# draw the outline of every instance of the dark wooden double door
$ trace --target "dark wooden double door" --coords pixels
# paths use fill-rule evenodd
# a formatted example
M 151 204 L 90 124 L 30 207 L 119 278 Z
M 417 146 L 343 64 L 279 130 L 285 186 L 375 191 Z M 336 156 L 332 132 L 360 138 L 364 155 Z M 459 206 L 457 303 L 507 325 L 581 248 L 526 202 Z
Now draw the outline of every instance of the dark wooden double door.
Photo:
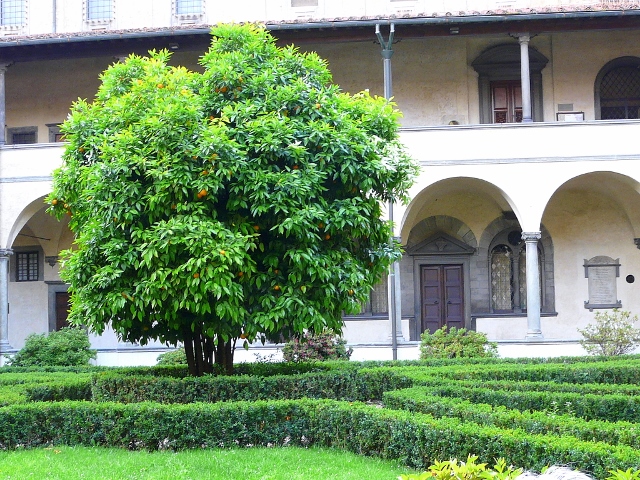
M 70 307 L 69 294 L 68 292 L 56 292 L 55 297 L 56 326 L 56 331 L 69 326 L 67 319 Z
M 421 315 L 422 331 L 434 332 L 443 326 L 461 328 L 465 327 L 465 320 L 463 272 L 463 265 L 422 265 L 421 270 Z

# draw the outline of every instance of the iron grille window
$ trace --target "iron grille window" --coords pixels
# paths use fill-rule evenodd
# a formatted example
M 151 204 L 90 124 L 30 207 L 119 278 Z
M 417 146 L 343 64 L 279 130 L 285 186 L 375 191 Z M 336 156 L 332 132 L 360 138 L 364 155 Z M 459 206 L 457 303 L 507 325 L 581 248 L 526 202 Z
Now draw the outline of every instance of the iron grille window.
M 111 18 L 112 14 L 112 9 L 111 0 L 87 0 L 87 20 L 107 20 Z
M 19 282 L 32 281 L 37 281 L 39 273 L 39 258 L 38 252 L 20 252 L 16 254 L 17 276 L 16 280 Z
M 388 313 L 388 278 L 387 274 L 384 274 L 379 283 L 375 285 L 369 297 L 368 301 L 362 304 L 361 314 L 367 314 L 371 315 Z
M 637 66 L 623 66 L 614 69 L 607 73 L 602 79 L 600 87 L 601 119 L 636 119 L 640 118 L 640 68 Z
M 12 134 L 11 142 L 15 145 L 20 144 L 32 144 L 36 143 L 36 132 L 27 132 L 25 133 L 16 133 Z
M 0 20 L 2 25 L 20 25 L 24 23 L 25 13 L 24 4 L 24 0 L 0 0 Z
M 176 0 L 176 15 L 201 14 L 202 12 L 202 0 Z

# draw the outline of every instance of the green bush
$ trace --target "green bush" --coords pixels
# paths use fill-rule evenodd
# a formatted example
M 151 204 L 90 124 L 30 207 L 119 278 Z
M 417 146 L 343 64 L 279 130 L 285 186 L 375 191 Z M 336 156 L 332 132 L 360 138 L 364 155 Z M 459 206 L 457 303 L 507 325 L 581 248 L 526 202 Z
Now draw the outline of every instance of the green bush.
M 183 347 L 170 351 L 169 351 L 159 355 L 157 358 L 157 365 L 165 366 L 170 365 L 187 365 L 187 360 L 185 351 Z
M 420 359 L 439 358 L 468 358 L 497 357 L 497 344 L 493 342 L 488 341 L 486 334 L 461 328 L 451 327 L 447 332 L 447 326 L 443 326 L 432 334 L 426 331 L 421 334 Z
M 475 387 L 464 387 L 453 384 L 424 387 L 430 395 L 466 399 L 474 403 L 484 403 L 524 411 L 552 411 L 555 404 L 570 405 L 575 416 L 588 420 L 626 421 L 636 422 L 640 414 L 640 397 L 624 395 L 602 395 L 540 391 L 507 391 Z
M 277 375 L 265 377 L 249 376 L 211 376 L 178 378 L 128 375 L 124 376 L 114 372 L 95 375 L 92 382 L 92 398 L 96 401 L 108 402 L 135 403 L 150 401 L 162 403 L 178 403 L 267 400 L 272 399 L 327 398 L 349 400 L 380 400 L 384 391 L 408 387 L 414 385 L 407 378 L 390 371 L 379 372 L 375 369 L 367 370 L 358 371 L 352 370 L 339 371 L 313 372 L 296 375 Z
M 640 424 L 628 422 L 615 422 L 599 420 L 586 420 L 569 415 L 553 413 L 549 411 L 534 411 L 511 409 L 486 403 L 474 403 L 463 398 L 434 396 L 425 387 L 414 387 L 407 389 L 384 392 L 383 401 L 386 408 L 404 410 L 432 415 L 437 418 L 446 417 L 457 418 L 464 422 L 511 429 L 520 428 L 524 431 L 531 434 L 569 435 L 584 441 L 597 441 L 620 445 L 626 445 L 640 450 Z
M 311 332 L 307 332 L 300 338 L 296 338 L 286 343 L 283 349 L 283 357 L 286 362 L 298 362 L 315 361 L 338 360 L 349 360 L 352 353 L 352 348 L 346 349 L 346 341 L 338 336 L 333 332 L 328 330 L 315 334 Z
M 577 329 L 585 337 L 580 342 L 583 347 L 590 355 L 614 356 L 627 354 L 633 351 L 640 343 L 640 329 L 634 327 L 634 323 L 638 322 L 638 315 L 631 316 L 631 312 L 614 309 L 610 312 L 606 311 L 597 311 L 595 315 L 595 323 L 589 325 L 584 329 Z
M 249 446 L 317 445 L 344 449 L 361 454 L 399 460 L 411 468 L 424 469 L 437 458 L 464 458 L 477 452 L 479 462 L 490 462 L 502 457 L 510 464 L 539 471 L 547 465 L 564 464 L 590 472 L 598 478 L 605 478 L 610 470 L 636 468 L 640 463 L 640 450 L 598 442 L 585 442 L 568 436 L 532 435 L 519 430 L 502 429 L 465 423 L 453 418 L 437 419 L 425 414 L 383 409 L 355 402 L 304 399 L 300 400 L 241 402 L 222 402 L 214 404 L 163 405 L 155 403 L 124 404 L 81 402 L 48 402 L 0 407 L 0 448 L 7 449 L 55 445 L 95 445 L 147 450 Z
M 469 455 L 466 461 L 462 461 L 458 462 L 456 458 L 446 461 L 437 461 L 429 467 L 427 472 L 420 474 L 401 475 L 398 480 L 449 480 L 453 479 L 462 480 L 513 480 L 524 472 L 522 468 L 517 469 L 512 466 L 508 466 L 503 458 L 498 459 L 493 469 L 487 467 L 486 463 L 476 463 L 478 457 L 474 455 Z
M 77 366 L 88 365 L 90 359 L 96 359 L 96 352 L 90 349 L 90 343 L 86 332 L 83 328 L 69 327 L 45 334 L 32 334 L 27 337 L 24 347 L 9 361 L 11 366 Z

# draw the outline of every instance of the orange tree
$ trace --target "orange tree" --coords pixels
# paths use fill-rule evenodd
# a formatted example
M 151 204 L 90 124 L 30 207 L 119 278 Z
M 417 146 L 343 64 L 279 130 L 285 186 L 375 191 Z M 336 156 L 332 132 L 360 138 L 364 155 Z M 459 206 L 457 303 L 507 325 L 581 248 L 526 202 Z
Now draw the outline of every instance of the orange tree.
M 231 372 L 236 341 L 244 343 L 328 328 L 340 331 L 342 313 L 355 311 L 388 266 L 399 254 L 398 245 L 389 245 L 390 225 L 380 217 L 384 201 L 403 199 L 418 170 L 397 141 L 398 113 L 390 102 L 364 94 L 348 95 L 333 84 L 326 63 L 313 53 L 301 53 L 292 47 L 280 48 L 266 30 L 256 25 L 223 25 L 213 29 L 211 48 L 201 57 L 202 73 L 168 65 L 169 52 L 150 52 L 148 57 L 132 56 L 104 71 L 94 102 L 77 101 L 62 129 L 68 142 L 62 167 L 54 173 L 54 188 L 48 200 L 55 216 L 70 215 L 70 227 L 75 236 L 75 246 L 65 254 L 61 275 L 72 291 L 71 321 L 101 334 L 109 324 L 122 339 L 143 344 L 151 340 L 184 345 L 192 375 L 213 372 L 215 364 Z

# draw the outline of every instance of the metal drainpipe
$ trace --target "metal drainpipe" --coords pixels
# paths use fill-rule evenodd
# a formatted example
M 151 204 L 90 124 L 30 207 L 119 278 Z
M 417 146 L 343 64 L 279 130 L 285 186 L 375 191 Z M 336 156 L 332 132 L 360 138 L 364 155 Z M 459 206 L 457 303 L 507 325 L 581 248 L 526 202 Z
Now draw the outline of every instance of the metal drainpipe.
M 389 40 L 385 42 L 380 31 L 380 25 L 376 23 L 376 28 L 375 32 L 382 49 L 382 53 L 384 69 L 384 96 L 388 101 L 392 96 L 392 84 L 391 57 L 393 53 L 392 45 L 394 34 L 394 24 L 391 22 L 390 27 Z M 397 360 L 397 325 L 395 272 L 395 261 L 389 270 L 388 280 L 389 290 L 389 315 L 391 323 L 392 349 L 393 360 Z M 392 231 L 389 242 L 392 246 L 394 241 L 393 232 L 393 201 L 389 201 L 388 207 L 389 219 Z
M 53 33 L 57 33 L 57 0 L 53 0 L 53 6 L 52 4 L 53 12 L 52 27 Z

